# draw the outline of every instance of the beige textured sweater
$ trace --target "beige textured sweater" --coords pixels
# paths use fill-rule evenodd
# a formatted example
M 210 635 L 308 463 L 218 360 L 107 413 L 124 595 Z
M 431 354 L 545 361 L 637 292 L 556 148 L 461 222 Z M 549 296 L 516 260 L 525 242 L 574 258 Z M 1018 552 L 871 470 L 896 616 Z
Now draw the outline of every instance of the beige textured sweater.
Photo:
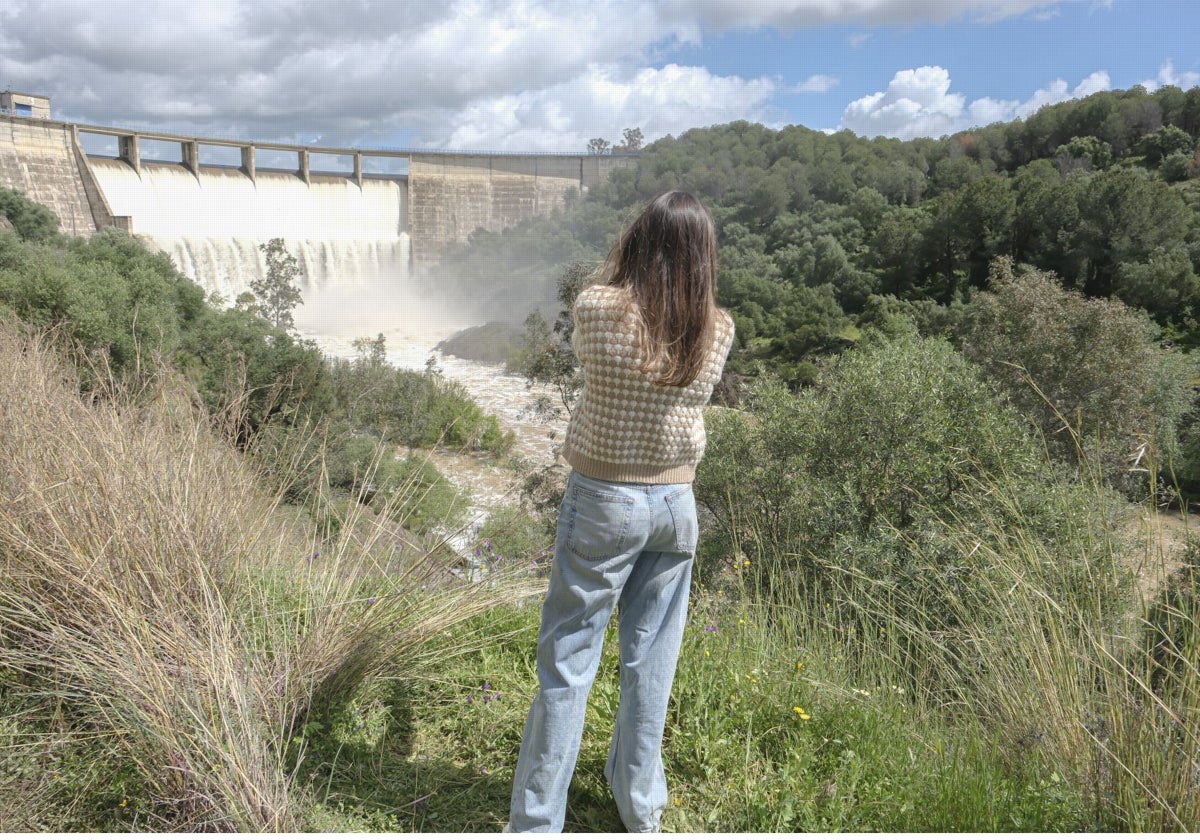
M 579 401 L 568 425 L 562 456 L 573 468 L 592 478 L 617 482 L 664 484 L 691 482 L 706 445 L 703 411 L 720 376 L 735 333 L 732 320 L 724 311 L 718 315 L 711 348 L 697 378 L 686 387 L 654 384 L 654 372 L 642 373 L 636 335 L 636 318 L 628 290 L 609 286 L 591 286 L 579 293 L 574 308 L 575 329 L 571 341 L 583 368 L 584 382 Z

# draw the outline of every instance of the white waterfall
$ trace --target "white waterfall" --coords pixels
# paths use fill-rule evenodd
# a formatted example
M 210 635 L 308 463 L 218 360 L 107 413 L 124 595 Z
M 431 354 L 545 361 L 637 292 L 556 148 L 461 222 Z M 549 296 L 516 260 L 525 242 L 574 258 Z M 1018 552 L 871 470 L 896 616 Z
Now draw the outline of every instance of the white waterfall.
M 421 295 L 410 283 L 406 183 L 395 179 L 366 178 L 360 186 L 349 177 L 314 175 L 308 185 L 295 174 L 260 170 L 253 181 L 241 170 L 202 167 L 198 176 L 179 164 L 142 163 L 140 174 L 122 161 L 92 158 L 92 167 L 114 215 L 131 217 L 133 234 L 148 240 L 168 254 L 181 272 L 231 304 L 255 277 L 265 276 L 265 260 L 259 246 L 276 236 L 283 239 L 289 252 L 300 262 L 303 305 L 296 313 L 297 325 L 303 333 L 353 337 L 389 333 L 399 338 L 442 338 L 462 326 L 458 319 Z

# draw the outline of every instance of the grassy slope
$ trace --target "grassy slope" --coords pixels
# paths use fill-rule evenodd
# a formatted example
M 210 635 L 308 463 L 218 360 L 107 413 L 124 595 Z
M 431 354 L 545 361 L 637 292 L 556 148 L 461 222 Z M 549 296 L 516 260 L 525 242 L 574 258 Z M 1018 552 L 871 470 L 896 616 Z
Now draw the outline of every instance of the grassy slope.
M 378 576 L 379 556 L 347 543 L 318 544 L 313 530 L 291 522 L 172 386 L 157 392 L 81 400 L 71 374 L 41 343 L 0 331 L 0 577 L 0 829 L 491 830 L 502 826 L 525 711 L 535 688 L 533 656 L 537 617 L 536 578 L 511 578 L 490 586 L 434 589 L 418 563 L 402 575 Z M 999 622 L 965 635 L 942 662 L 911 663 L 890 632 L 895 618 L 878 611 L 862 623 L 862 605 L 841 601 L 792 612 L 759 605 L 748 568 L 726 570 L 719 591 L 696 590 L 665 745 L 672 800 L 665 827 L 691 831 L 1196 829 L 1200 824 L 1194 764 L 1200 739 L 1196 578 L 1185 573 L 1171 584 L 1180 597 L 1153 616 L 1166 633 L 1150 658 L 1142 655 L 1143 614 L 1133 614 L 1126 633 L 1097 638 L 1084 607 L 1066 610 L 1039 575 L 1054 564 L 1053 549 L 1013 533 L 986 595 L 1004 606 Z M 620 830 L 602 773 L 617 696 L 614 651 L 609 647 L 594 691 L 568 817 L 568 830 Z M 1144 564 L 1166 564 L 1157 535 L 1145 531 Z M 1090 547 L 1097 574 L 1118 560 L 1106 543 Z

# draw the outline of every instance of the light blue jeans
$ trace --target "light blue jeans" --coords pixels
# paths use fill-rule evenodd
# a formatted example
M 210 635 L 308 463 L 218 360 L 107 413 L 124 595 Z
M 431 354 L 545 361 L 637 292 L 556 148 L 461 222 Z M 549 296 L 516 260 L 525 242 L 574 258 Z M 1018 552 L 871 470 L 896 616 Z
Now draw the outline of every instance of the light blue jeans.
M 606 628 L 614 609 L 619 606 L 620 700 L 605 772 L 625 827 L 632 832 L 658 832 L 668 793 L 660 751 L 670 692 L 686 621 L 693 560 L 699 533 L 691 484 L 626 484 L 596 480 L 572 471 L 558 519 L 555 555 L 542 614 L 537 653 L 539 688 L 527 717 L 511 798 L 509 831 L 562 832 L 567 796 L 579 750 L 588 695 L 598 669 Z

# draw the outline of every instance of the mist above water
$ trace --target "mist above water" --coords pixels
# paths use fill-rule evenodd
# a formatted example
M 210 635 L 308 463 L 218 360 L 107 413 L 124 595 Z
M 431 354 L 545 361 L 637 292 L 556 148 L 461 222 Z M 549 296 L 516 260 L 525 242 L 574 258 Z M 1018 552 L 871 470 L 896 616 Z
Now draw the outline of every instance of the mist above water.
M 114 214 L 133 218 L 133 232 L 167 253 L 181 272 L 231 304 L 255 279 L 265 277 L 266 263 L 259 245 L 279 236 L 301 267 L 299 282 L 303 302 L 294 315 L 300 333 L 348 347 L 354 338 L 384 334 L 392 347 L 415 342 L 429 346 L 478 320 L 481 315 L 439 293 L 436 283 L 415 281 L 411 274 L 405 183 L 392 179 L 365 179 L 361 187 L 348 178 L 314 175 L 309 185 L 292 173 L 260 172 L 254 181 L 237 169 L 202 168 L 198 176 L 178 164 L 144 163 L 139 174 L 121 160 L 92 159 L 93 169 Z

